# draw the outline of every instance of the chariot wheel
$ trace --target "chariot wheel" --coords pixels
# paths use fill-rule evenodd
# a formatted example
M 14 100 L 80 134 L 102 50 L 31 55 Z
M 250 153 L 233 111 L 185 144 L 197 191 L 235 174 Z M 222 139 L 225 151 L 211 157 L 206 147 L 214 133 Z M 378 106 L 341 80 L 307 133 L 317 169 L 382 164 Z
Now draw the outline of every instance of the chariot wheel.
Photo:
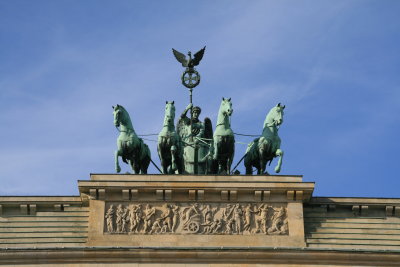
M 190 222 L 187 227 L 188 231 L 192 233 L 197 233 L 200 229 L 200 224 L 197 222 Z

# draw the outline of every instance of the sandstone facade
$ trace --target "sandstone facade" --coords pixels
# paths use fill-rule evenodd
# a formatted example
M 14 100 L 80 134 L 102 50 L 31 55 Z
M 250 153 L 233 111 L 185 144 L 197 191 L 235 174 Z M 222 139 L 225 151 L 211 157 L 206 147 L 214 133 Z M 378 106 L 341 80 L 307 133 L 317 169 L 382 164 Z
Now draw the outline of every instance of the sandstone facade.
M 400 199 L 352 198 L 313 198 L 314 183 L 303 182 L 301 176 L 244 176 L 118 175 L 92 174 L 90 180 L 78 181 L 80 195 L 68 197 L 0 197 L 0 264 L 69 264 L 74 265 L 95 264 L 132 264 L 136 265 L 179 264 L 221 265 L 230 264 L 260 264 L 274 266 L 317 266 L 321 265 L 342 266 L 397 266 L 400 259 Z

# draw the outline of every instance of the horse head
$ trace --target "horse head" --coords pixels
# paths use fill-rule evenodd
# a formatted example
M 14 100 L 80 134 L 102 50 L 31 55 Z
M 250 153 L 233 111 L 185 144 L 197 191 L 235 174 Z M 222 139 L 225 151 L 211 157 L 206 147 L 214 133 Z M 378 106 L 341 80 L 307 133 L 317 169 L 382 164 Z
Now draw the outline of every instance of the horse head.
M 284 113 L 285 105 L 281 105 L 281 103 L 278 103 L 276 106 L 271 109 L 266 118 L 266 122 L 264 123 L 268 124 L 265 126 L 274 126 L 276 127 L 282 124 L 283 122 L 283 117 Z
M 117 104 L 115 107 L 113 105 L 112 107 L 114 111 L 113 110 L 114 118 L 114 124 L 116 127 L 120 127 L 121 126 L 133 131 L 134 132 L 133 128 L 129 114 L 123 106 Z
M 122 117 L 123 117 L 122 110 L 121 106 L 117 104 L 116 106 L 112 106 L 113 110 L 114 120 L 114 125 L 117 127 L 119 127 L 121 123 Z
M 166 101 L 165 112 L 164 122 L 164 126 L 174 125 L 175 114 L 175 110 L 174 101 L 170 102 Z
M 232 98 L 226 99 L 223 96 L 221 104 L 220 111 L 224 116 L 231 116 L 233 112 L 232 104 L 231 99 Z

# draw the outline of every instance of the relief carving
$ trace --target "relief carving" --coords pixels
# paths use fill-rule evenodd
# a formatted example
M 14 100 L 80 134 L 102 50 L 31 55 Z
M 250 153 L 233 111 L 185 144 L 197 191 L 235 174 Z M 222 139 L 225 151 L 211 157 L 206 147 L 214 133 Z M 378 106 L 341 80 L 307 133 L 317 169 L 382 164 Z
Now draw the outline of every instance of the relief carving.
M 106 220 L 107 230 L 109 232 L 114 232 L 113 224 L 114 218 L 114 209 L 113 205 L 110 205 L 109 209 L 107 211 L 105 216 Z
M 200 203 L 155 203 L 151 205 L 143 203 L 131 203 L 126 205 L 117 203 L 115 204 L 108 204 L 105 213 L 105 223 L 104 232 L 112 234 L 185 234 L 230 235 L 234 234 L 243 235 L 255 234 L 276 235 L 288 235 L 289 231 L 286 207 L 282 205 L 254 204 L 250 203 L 246 204 L 212 203 L 198 204 Z

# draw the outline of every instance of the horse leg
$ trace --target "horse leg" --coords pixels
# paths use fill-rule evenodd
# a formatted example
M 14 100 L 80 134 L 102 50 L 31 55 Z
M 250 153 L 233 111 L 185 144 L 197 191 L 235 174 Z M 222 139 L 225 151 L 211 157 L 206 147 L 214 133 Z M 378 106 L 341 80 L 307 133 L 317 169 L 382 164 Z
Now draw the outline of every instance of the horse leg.
M 115 169 L 117 173 L 120 173 L 121 169 L 120 165 L 119 164 L 118 158 L 120 155 L 120 150 L 116 150 L 115 153 Z
M 146 167 L 146 164 L 142 164 L 141 169 L 141 174 L 147 174 L 147 168 L 149 167 Z
M 138 163 L 139 161 L 138 168 L 138 173 L 143 174 L 147 174 L 147 170 L 150 163 L 150 151 L 147 145 L 142 142 L 141 143 L 141 152 L 139 156 Z
M 253 166 L 255 166 L 256 159 L 255 158 L 256 149 L 255 148 L 254 141 L 248 146 L 244 159 L 244 164 L 246 171 L 246 175 L 252 175 L 253 171 Z
M 128 161 L 132 171 L 132 174 L 137 174 L 135 168 L 134 163 L 132 159 L 129 159 Z
M 179 151 L 178 164 L 178 172 L 179 174 L 183 174 L 184 172 L 184 163 L 182 150 L 181 151 L 180 153 Z M 180 149 L 184 149 L 182 148 Z
M 284 153 L 282 150 L 278 149 L 277 149 L 275 153 L 277 157 L 278 155 L 279 157 L 279 158 L 277 166 L 275 168 L 275 172 L 278 173 L 279 173 L 281 169 L 282 161 Z
M 141 174 L 147 174 L 148 167 L 150 164 L 150 156 L 147 156 L 147 155 L 142 159 L 141 170 Z
M 228 174 L 232 173 L 231 172 L 231 167 L 233 162 L 235 151 L 234 143 L 234 139 L 232 140 L 231 149 L 231 154 L 229 158 L 228 159 Z
M 141 165 L 140 163 L 136 162 L 135 162 L 133 166 L 133 172 L 134 170 L 135 174 L 139 174 L 140 173 Z
M 246 175 L 251 175 L 252 173 L 252 168 L 250 156 L 250 151 L 248 151 L 244 158 L 244 164 L 246 172 L 245 171 Z
M 259 154 L 259 163 L 258 174 L 260 175 L 264 174 L 266 167 L 266 161 L 262 151 L 260 149 Z
M 163 155 L 163 151 L 165 146 L 164 145 L 164 138 L 160 139 L 159 140 L 159 141 L 157 149 L 160 160 L 161 167 L 163 175 L 164 174 L 168 174 L 167 170 L 166 161 L 166 160 Z
M 218 142 L 220 141 L 220 137 L 218 136 L 214 138 L 214 146 L 213 159 L 216 160 L 217 160 L 218 156 L 219 149 Z
M 246 171 L 246 175 L 251 175 L 252 173 L 252 166 L 250 165 L 246 166 L 245 165 Z
M 221 136 L 216 136 L 214 139 L 214 147 L 213 160 L 216 161 L 216 162 L 218 166 L 217 174 L 220 174 L 222 171 L 222 163 L 221 159 L 218 159 L 218 155 L 220 148 L 220 143 L 222 140 Z
M 170 164 L 170 160 L 165 156 L 168 156 L 164 154 L 160 159 L 161 161 L 161 165 L 163 173 L 164 174 L 169 174 L 169 168 L 168 168 Z
M 227 156 L 227 157 L 224 163 L 224 170 L 227 175 L 231 174 L 230 173 L 230 156 Z
M 176 159 L 175 155 L 176 151 L 177 151 L 176 146 L 172 145 L 171 148 L 171 173 L 175 173 L 175 172 L 177 168 Z
M 128 162 L 131 167 L 132 171 L 132 173 L 137 174 L 140 172 L 140 167 L 138 163 L 137 162 L 136 163 L 134 159 L 129 159 Z
M 217 160 L 218 170 L 217 169 L 217 174 L 221 174 L 223 170 L 222 163 L 222 161 L 221 160 Z
M 269 175 L 267 171 L 266 170 L 266 165 L 268 161 L 267 158 L 270 158 L 270 152 L 271 154 L 272 145 L 270 140 L 263 137 L 261 137 L 259 143 L 258 151 L 260 159 L 260 174 L 262 175 L 266 174 Z
M 168 166 L 166 162 L 166 159 L 162 158 L 160 158 L 162 171 L 163 171 L 163 174 L 168 174 Z

